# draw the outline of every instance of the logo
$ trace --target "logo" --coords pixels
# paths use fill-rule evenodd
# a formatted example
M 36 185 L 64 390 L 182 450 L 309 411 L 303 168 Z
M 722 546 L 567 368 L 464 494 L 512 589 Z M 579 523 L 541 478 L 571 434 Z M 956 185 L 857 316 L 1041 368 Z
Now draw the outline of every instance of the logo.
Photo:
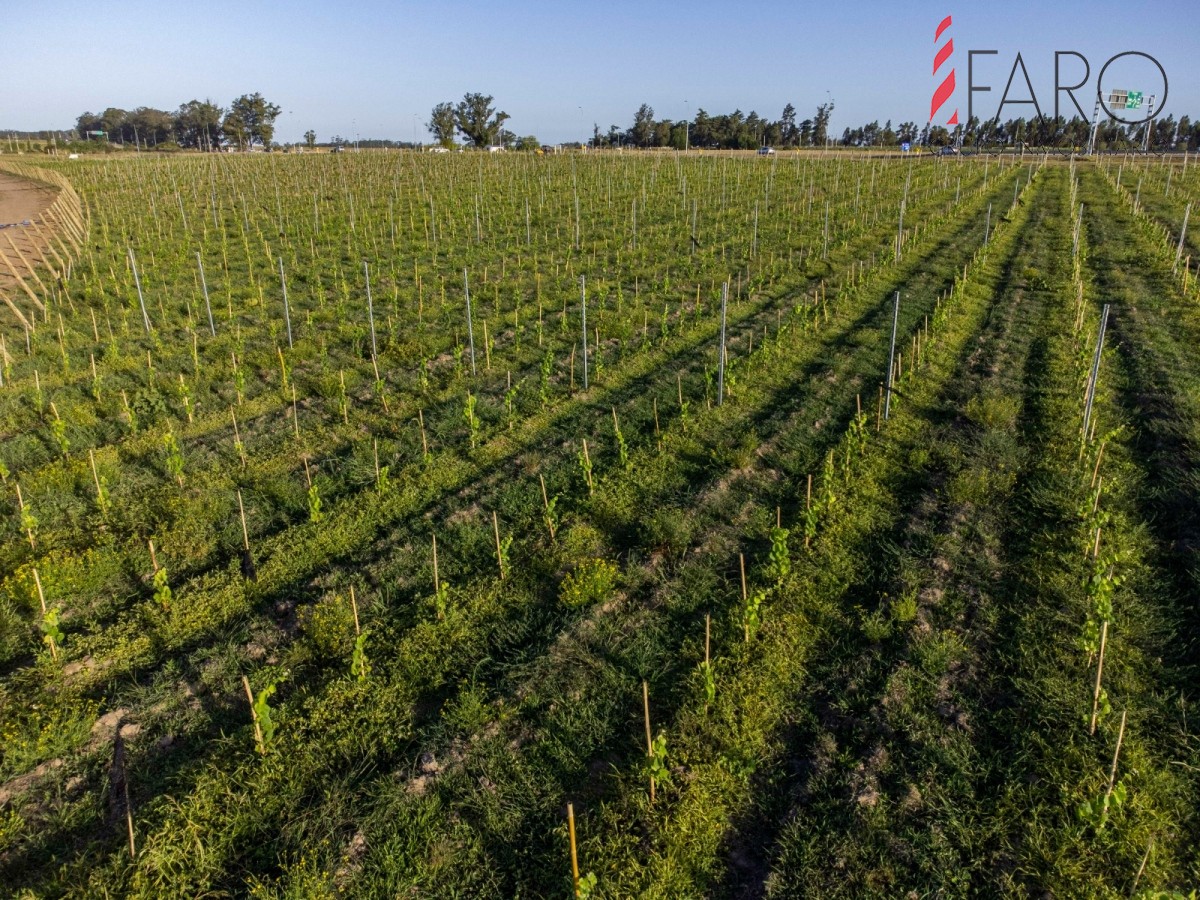
M 953 94 L 956 86 L 955 70 L 952 64 L 948 72 L 935 90 L 931 101 L 930 122 Z M 936 52 L 933 65 L 933 74 L 936 78 L 939 69 L 949 60 L 953 53 L 953 38 L 949 38 L 945 44 Z M 952 24 L 952 17 L 947 15 L 938 26 L 935 33 L 934 42 L 937 43 Z M 947 121 L 946 125 L 958 125 L 958 111 L 956 107 L 953 114 Z
M 1092 72 L 1091 62 L 1083 53 L 1073 50 L 1056 50 L 1054 54 L 1053 116 L 1098 118 L 1101 108 L 1110 119 L 1132 126 L 1149 123 L 1164 111 L 1169 90 L 1168 76 L 1162 64 L 1149 53 L 1139 50 L 1124 50 L 1108 58 L 1100 68 L 1095 83 L 1095 103 L 1093 115 L 1089 116 L 1085 108 L 1088 99 L 1087 88 Z M 940 43 L 953 24 L 951 15 L 947 15 L 937 26 L 934 37 L 935 50 L 932 75 L 938 80 L 931 99 L 929 121 L 953 106 L 953 111 L 944 124 L 959 125 L 958 108 L 950 103 L 956 89 L 956 71 L 952 61 L 954 42 L 952 36 Z M 1032 106 L 1038 120 L 1045 120 L 1046 116 L 1021 52 L 1017 52 L 993 116 L 979 116 L 998 122 L 1007 106 Z M 994 86 L 982 83 L 975 70 L 977 57 L 999 56 L 1000 51 L 992 49 L 969 49 L 967 53 L 967 88 L 968 120 L 975 118 L 977 95 L 991 93 Z M 1109 75 L 1110 67 L 1124 60 L 1115 70 L 1123 78 L 1147 80 L 1134 88 L 1117 86 Z M 1064 72 L 1064 62 L 1073 61 L 1077 81 L 1069 84 Z M 1144 112 L 1139 118 L 1130 116 L 1133 111 Z M 1013 88 L 1019 74 L 1023 84 Z M 1077 73 L 1082 63 L 1082 77 Z

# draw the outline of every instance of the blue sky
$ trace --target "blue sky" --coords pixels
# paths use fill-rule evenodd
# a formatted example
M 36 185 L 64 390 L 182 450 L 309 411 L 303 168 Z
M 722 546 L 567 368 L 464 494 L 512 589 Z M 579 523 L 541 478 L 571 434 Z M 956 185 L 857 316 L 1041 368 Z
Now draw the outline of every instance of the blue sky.
M 996 49 L 998 56 L 976 58 L 976 85 L 992 84 L 992 94 L 976 94 L 977 112 L 993 116 L 1017 51 L 1021 52 L 1044 112 L 1053 111 L 1055 50 L 1081 51 L 1092 65 L 1086 96 L 1094 97 L 1096 74 L 1109 57 L 1126 49 L 1150 53 L 1164 65 L 1171 85 L 1165 113 L 1200 115 L 1200 30 L 1194 5 L 1181 2 L 1099 3 L 959 2 L 688 2 L 544 2 L 484 3 L 477 0 L 395 3 L 372 0 L 249 0 L 84 2 L 80 0 L 5 0 L 0 31 L 4 76 L 0 84 L 0 128 L 32 129 L 72 127 L 77 114 L 110 106 L 175 108 L 185 100 L 210 97 L 223 105 L 241 93 L 260 91 L 283 108 L 276 139 L 296 140 L 310 127 L 325 141 L 333 135 L 428 139 L 423 125 L 433 104 L 475 91 L 491 94 L 511 116 L 510 129 L 557 142 L 590 136 L 592 124 L 628 126 L 638 105 L 649 102 L 659 117 L 684 118 L 702 107 L 712 114 L 740 109 L 776 119 L 790 100 L 804 119 L 828 96 L 836 101 L 832 131 L 874 119 L 929 121 L 935 26 L 950 13 L 958 89 L 946 111 L 957 105 L 965 120 L 967 49 Z M 1151 64 L 1129 58 L 1113 66 L 1104 86 L 1145 87 L 1147 94 L 1162 90 Z M 1028 97 L 1019 75 L 1011 97 Z M 1004 117 L 1032 111 L 1032 107 L 1010 106 Z M 1083 65 L 1072 59 L 1063 80 Z

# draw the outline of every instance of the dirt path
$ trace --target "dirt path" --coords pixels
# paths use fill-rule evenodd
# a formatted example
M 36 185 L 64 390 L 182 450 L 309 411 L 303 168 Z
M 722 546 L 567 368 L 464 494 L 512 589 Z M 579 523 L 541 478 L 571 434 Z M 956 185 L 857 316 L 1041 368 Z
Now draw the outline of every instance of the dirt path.
M 33 219 L 49 206 L 55 198 L 56 192 L 50 188 L 0 171 L 0 228 Z
M 6 321 L 10 312 L 15 323 L 24 326 L 43 308 L 43 301 L 36 298 L 39 294 L 44 296 L 48 285 L 47 276 L 56 277 L 62 271 L 64 255 L 69 255 L 60 238 L 54 236 L 59 227 L 54 223 L 51 208 L 60 194 L 53 187 L 5 172 L 0 172 L 0 297 L 3 301 L 0 316 Z

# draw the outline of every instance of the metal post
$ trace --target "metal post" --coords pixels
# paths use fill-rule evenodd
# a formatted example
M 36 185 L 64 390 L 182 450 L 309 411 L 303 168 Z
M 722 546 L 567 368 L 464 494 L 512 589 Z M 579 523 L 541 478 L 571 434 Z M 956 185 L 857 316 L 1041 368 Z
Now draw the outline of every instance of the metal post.
M 372 346 L 372 358 L 377 357 L 376 335 L 373 314 L 373 305 L 370 286 L 369 271 L 369 264 L 364 260 L 364 276 L 366 284 L 366 291 L 367 295 L 369 323 Z
M 902 200 L 899 216 L 899 223 L 895 251 L 895 259 L 898 263 L 900 259 L 904 216 L 906 205 L 906 200 Z
M 1110 304 L 1104 304 L 1092 368 L 1089 378 L 1082 430 L 1082 437 L 1086 442 L 1089 429 L 1091 416 L 1104 340 L 1110 308 Z
M 584 390 L 588 390 L 588 338 L 586 314 L 587 307 L 586 302 L 586 287 L 585 276 L 580 275 L 582 320 L 581 319 L 582 340 L 583 386 Z
M 210 326 L 210 333 L 215 337 L 216 333 L 206 281 L 202 260 L 200 253 L 197 250 L 196 255 L 198 264 L 207 314 Z
M 132 248 L 128 248 L 128 253 L 137 291 L 145 329 L 147 334 L 151 333 L 150 321 L 146 309 L 144 302 L 143 294 L 137 269 L 135 256 Z
M 989 202 L 985 224 L 984 246 L 986 246 L 989 240 L 990 232 L 990 219 L 992 208 L 992 204 Z
M 1098 129 L 1100 105 L 1100 99 L 1098 95 L 1094 109 L 1093 121 L 1088 144 L 1087 155 L 1090 156 L 1094 154 Z
M 721 318 L 719 352 L 718 369 L 718 394 L 717 403 L 718 407 L 723 405 L 724 387 L 724 376 L 726 357 L 726 317 L 728 294 L 728 280 L 723 285 L 721 308 Z
M 292 331 L 290 321 L 290 311 L 287 294 L 286 282 L 284 272 L 283 260 L 281 256 L 279 259 L 279 269 L 282 289 L 285 318 L 288 339 L 289 349 L 293 349 L 293 344 Z
M 464 267 L 464 289 L 466 301 L 466 311 L 468 335 L 470 359 L 472 371 L 472 375 L 476 376 L 476 366 L 472 319 L 468 277 L 466 267 Z
M 1185 214 L 1180 236 L 1177 247 L 1177 252 L 1175 262 L 1173 268 L 1173 273 L 1177 271 L 1181 259 L 1188 222 L 1190 215 L 1191 203 L 1189 202 L 1185 210 Z
M 886 383 L 884 413 L 884 419 L 888 420 L 890 413 L 890 403 L 893 381 L 895 349 L 898 325 L 898 314 L 900 298 L 900 293 L 897 289 L 894 295 L 894 301 L 893 320 L 889 352 L 889 363 L 887 372 Z
M 1081 202 L 1074 231 L 1073 246 L 1073 257 L 1078 257 L 1078 252 L 1083 212 L 1084 210 L 1084 205 Z

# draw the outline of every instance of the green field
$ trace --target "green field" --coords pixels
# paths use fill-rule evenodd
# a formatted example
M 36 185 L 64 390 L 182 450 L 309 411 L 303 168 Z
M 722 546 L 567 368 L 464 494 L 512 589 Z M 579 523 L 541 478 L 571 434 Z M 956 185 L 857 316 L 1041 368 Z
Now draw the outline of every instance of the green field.
M 1200 171 L 1183 160 L 680 154 L 573 155 L 350 153 L 42 162 L 68 177 L 87 209 L 88 243 L 59 283 L 46 276 L 32 334 L 3 307 L 0 404 L 0 884 L 15 897 L 1170 897 L 1200 888 Z M 897 291 L 895 385 L 882 414 Z M 573 882 L 567 807 L 571 804 L 580 877 Z M 1092 382 L 1103 305 L 1108 328 Z

